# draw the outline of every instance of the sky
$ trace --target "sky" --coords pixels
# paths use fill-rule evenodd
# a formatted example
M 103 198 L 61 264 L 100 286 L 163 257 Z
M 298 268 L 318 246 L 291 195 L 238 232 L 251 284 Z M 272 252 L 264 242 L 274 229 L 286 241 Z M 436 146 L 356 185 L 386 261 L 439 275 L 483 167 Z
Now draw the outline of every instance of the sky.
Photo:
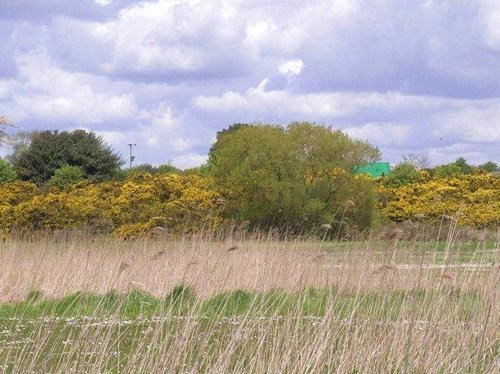
M 342 130 L 353 137 L 368 141 L 380 148 L 383 161 L 399 162 L 404 154 L 413 153 L 424 156 L 433 164 L 450 162 L 461 156 L 476 165 L 490 160 L 500 163 L 500 0 L 161 0 L 151 1 L 111 0 L 0 0 L 0 114 L 12 120 L 23 130 L 48 129 L 70 130 L 80 128 L 93 130 L 127 159 L 129 143 L 135 143 L 136 163 L 169 163 L 182 168 L 194 167 L 203 163 L 218 131 L 234 123 L 262 122 L 286 125 L 294 121 L 309 121 Z

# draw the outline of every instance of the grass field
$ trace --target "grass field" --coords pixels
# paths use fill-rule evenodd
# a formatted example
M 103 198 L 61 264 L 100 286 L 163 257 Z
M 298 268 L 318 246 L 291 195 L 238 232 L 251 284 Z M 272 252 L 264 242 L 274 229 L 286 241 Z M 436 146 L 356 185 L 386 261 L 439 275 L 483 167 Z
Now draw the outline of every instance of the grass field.
M 74 238 L 64 239 L 50 237 L 33 240 L 12 240 L 0 244 L 0 372 L 13 373 L 381 373 L 492 373 L 500 371 L 500 266 L 498 233 L 490 235 L 487 242 L 461 242 L 458 230 L 445 242 L 420 241 L 406 242 L 371 240 L 352 242 L 335 242 L 306 240 L 280 241 L 268 236 L 242 240 L 228 239 L 187 238 L 179 241 L 159 240 L 120 242 L 107 239 Z

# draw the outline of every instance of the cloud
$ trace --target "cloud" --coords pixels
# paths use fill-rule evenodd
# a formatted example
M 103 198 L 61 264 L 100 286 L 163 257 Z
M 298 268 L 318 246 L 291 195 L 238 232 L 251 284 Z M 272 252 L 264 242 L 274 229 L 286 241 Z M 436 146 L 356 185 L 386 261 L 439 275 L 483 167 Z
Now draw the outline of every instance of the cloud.
M 200 139 L 191 139 L 188 133 L 189 129 L 184 122 L 182 115 L 178 115 L 172 107 L 165 103 L 161 103 L 158 108 L 151 112 L 151 117 L 143 121 L 139 126 L 134 128 L 110 131 L 105 129 L 101 129 L 96 131 L 106 142 L 122 153 L 126 158 L 128 154 L 127 143 L 133 143 L 137 145 L 134 150 L 136 157 L 136 164 L 145 163 L 161 164 L 170 161 L 177 167 L 184 168 L 196 166 L 206 161 L 206 157 L 192 151 L 199 147 Z M 164 158 L 153 157 L 159 154 Z
M 280 65 L 279 65 L 278 69 L 279 73 L 289 78 L 295 76 L 300 75 L 304 66 L 303 60 L 299 59 L 291 59 L 284 63 Z
M 343 128 L 343 131 L 352 137 L 355 138 L 366 141 L 379 146 L 387 146 L 391 147 L 409 145 L 412 134 L 411 126 L 404 124 L 382 123 L 368 123 L 361 126 Z
M 161 0 L 153 2 L 144 2 L 122 9 L 114 20 L 103 23 L 89 22 L 75 26 L 94 43 L 104 42 L 112 53 L 110 57 L 100 63 L 100 70 L 106 73 L 132 77 L 136 76 L 147 78 L 153 76 L 157 79 L 172 77 L 174 72 L 202 78 L 200 73 L 222 75 L 245 66 L 245 52 L 222 48 L 225 45 L 230 45 L 238 42 L 240 26 L 232 21 L 234 17 L 230 7 L 224 2 L 213 0 L 202 1 Z M 230 60 L 238 64 L 222 67 L 221 62 Z
M 264 118 L 269 122 L 288 123 L 295 120 L 306 120 L 329 124 L 341 129 L 353 137 L 368 141 L 380 147 L 393 157 L 416 150 L 424 154 L 426 145 L 441 159 L 449 153 L 437 151 L 442 147 L 450 147 L 454 144 L 494 143 L 499 144 L 500 138 L 500 99 L 460 99 L 441 97 L 407 95 L 397 92 L 327 92 L 307 94 L 295 93 L 286 89 L 278 90 L 266 90 L 268 80 L 264 79 L 257 87 L 247 89 L 243 93 L 228 91 L 218 96 L 199 96 L 193 100 L 193 105 L 203 112 L 232 116 L 236 112 L 240 117 L 257 119 Z M 389 122 L 373 121 L 374 118 L 391 120 Z M 468 151 L 469 156 L 479 159 L 474 152 Z
M 4 103 L 0 102 L 0 109 L 16 121 L 27 121 L 31 119 L 45 119 L 55 121 L 62 120 L 77 123 L 97 123 L 108 120 L 128 119 L 140 114 L 133 94 L 127 93 L 114 93 L 105 87 L 113 84 L 105 79 L 101 79 L 85 73 L 74 73 L 63 70 L 42 50 L 16 56 L 18 75 L 15 81 L 8 84 L 8 92 L 4 97 Z
M 442 123 L 433 131 L 436 137 L 461 140 L 477 143 L 500 143 L 500 99 L 498 99 L 466 106 L 457 110 L 449 111 L 435 115 L 436 123 Z
M 498 160 L 500 94 L 500 8 L 497 0 L 411 0 L 403 2 L 396 0 L 279 0 L 270 2 L 265 0 L 91 0 L 75 2 L 58 0 L 37 1 L 1 1 L 0 16 L 0 112 L 13 118 L 26 128 L 72 128 L 81 125 L 98 130 L 126 156 L 128 142 L 137 142 L 138 161 L 160 163 L 170 159 L 189 164 L 206 153 L 216 132 L 233 123 L 260 121 L 285 124 L 297 119 L 333 125 L 357 137 L 370 140 L 382 148 L 384 156 L 394 161 L 407 150 L 422 153 L 429 152 L 440 160 L 457 158 L 461 151 L 477 160 L 489 158 Z
M 460 102 L 460 100 L 448 100 L 444 98 L 407 95 L 396 92 L 381 93 L 377 92 L 345 92 L 295 93 L 285 89 L 279 90 L 265 90 L 269 79 L 265 78 L 257 87 L 250 88 L 243 93 L 228 91 L 219 96 L 197 96 L 192 103 L 198 108 L 208 112 L 222 112 L 234 110 L 248 111 L 258 115 L 266 114 L 273 115 L 292 115 L 313 120 L 332 119 L 355 115 L 366 109 L 379 110 L 377 111 L 396 113 L 416 107 L 428 109 L 439 108 L 445 100 L 451 104 Z
M 497 1 L 493 0 L 482 0 L 481 3 L 481 13 L 484 25 L 484 38 L 487 44 L 491 47 L 495 49 L 500 49 L 500 5 Z
M 201 154 L 189 153 L 184 155 L 177 157 L 172 160 L 173 165 L 182 169 L 190 168 L 198 166 L 206 162 L 208 158 L 206 154 Z
M 113 0 L 95 0 L 95 3 L 101 6 L 107 6 L 111 4 Z

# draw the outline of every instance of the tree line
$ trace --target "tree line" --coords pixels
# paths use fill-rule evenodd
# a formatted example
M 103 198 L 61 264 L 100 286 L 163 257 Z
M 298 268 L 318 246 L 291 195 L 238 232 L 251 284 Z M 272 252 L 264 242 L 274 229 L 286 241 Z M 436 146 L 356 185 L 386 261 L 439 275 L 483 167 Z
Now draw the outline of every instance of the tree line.
M 408 154 L 381 182 L 355 173 L 356 169 L 361 165 L 380 160 L 380 150 L 369 143 L 353 139 L 341 131 L 308 122 L 297 122 L 287 126 L 263 124 L 235 124 L 217 133 L 216 141 L 210 149 L 207 163 L 201 167 L 182 171 L 168 164 L 158 166 L 140 165 L 129 170 L 122 169 L 123 161 L 115 151 L 94 133 L 82 130 L 66 131 L 39 131 L 19 136 L 11 142 L 13 152 L 4 160 L 0 159 L 0 185 L 18 180 L 33 182 L 43 194 L 58 190 L 62 191 L 78 183 L 94 184 L 113 181 L 124 181 L 140 174 L 150 175 L 173 174 L 194 175 L 212 180 L 219 199 L 224 199 L 223 217 L 263 229 L 274 227 L 286 228 L 290 232 L 310 231 L 322 227 L 339 232 L 350 229 L 363 230 L 376 224 L 381 218 L 377 203 L 377 183 L 392 188 L 420 182 L 427 177 L 449 178 L 455 176 L 494 172 L 499 168 L 492 162 L 477 166 L 469 165 L 462 157 L 452 163 L 430 168 L 422 157 Z

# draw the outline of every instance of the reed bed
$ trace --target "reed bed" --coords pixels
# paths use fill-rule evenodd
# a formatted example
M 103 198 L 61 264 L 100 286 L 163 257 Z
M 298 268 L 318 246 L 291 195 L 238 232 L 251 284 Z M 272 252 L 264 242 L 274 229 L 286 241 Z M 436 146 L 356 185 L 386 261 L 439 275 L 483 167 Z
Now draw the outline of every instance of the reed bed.
M 492 373 L 500 371 L 499 245 L 497 232 L 490 241 L 462 242 L 456 229 L 443 244 L 430 241 L 366 240 L 355 242 L 330 242 L 323 240 L 280 240 L 270 235 L 243 238 L 230 236 L 223 239 L 197 236 L 176 240 L 161 239 L 121 242 L 105 238 L 70 237 L 62 239 L 49 236 L 32 240 L 22 239 L 6 241 L 0 245 L 0 372 L 14 373 L 396 373 Z

